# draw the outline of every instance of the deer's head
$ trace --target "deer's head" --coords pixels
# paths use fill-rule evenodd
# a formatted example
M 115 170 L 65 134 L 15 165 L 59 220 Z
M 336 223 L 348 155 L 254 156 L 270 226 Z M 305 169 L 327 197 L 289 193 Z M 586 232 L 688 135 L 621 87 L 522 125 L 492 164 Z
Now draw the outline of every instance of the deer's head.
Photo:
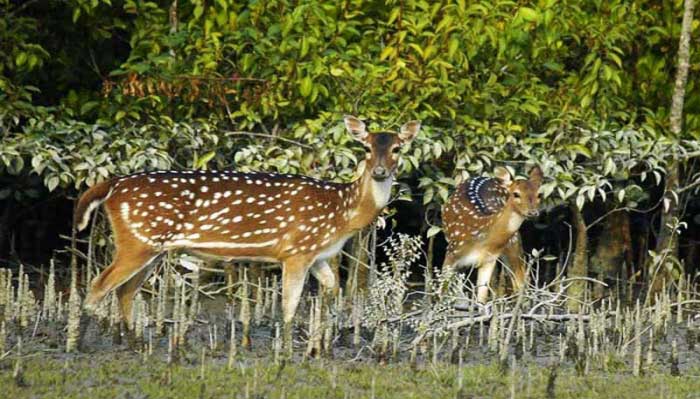
M 536 217 L 539 213 L 539 197 L 538 192 L 542 182 L 543 174 L 540 167 L 536 166 L 531 169 L 527 180 L 514 180 L 508 170 L 502 167 L 497 167 L 494 171 L 495 175 L 505 187 L 509 190 L 509 194 L 506 206 L 513 208 L 516 212 L 524 217 Z
M 399 165 L 399 153 L 401 146 L 405 145 L 411 142 L 419 132 L 421 124 L 419 121 L 412 121 L 403 125 L 399 133 L 385 132 L 370 133 L 366 129 L 365 123 L 358 119 L 352 116 L 345 116 L 344 120 L 346 128 L 353 136 L 356 140 L 361 142 L 369 150 L 366 157 L 366 167 L 374 180 L 383 181 L 394 175 Z

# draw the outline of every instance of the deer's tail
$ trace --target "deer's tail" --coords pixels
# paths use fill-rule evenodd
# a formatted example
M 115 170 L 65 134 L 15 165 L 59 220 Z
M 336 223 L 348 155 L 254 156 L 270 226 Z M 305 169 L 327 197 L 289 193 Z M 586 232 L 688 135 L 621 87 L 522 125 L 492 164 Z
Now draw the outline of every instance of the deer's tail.
M 74 226 L 77 226 L 78 232 L 86 228 L 89 222 L 91 213 L 95 209 L 111 195 L 112 189 L 112 180 L 107 180 L 93 186 L 82 194 L 75 209 L 74 216 Z

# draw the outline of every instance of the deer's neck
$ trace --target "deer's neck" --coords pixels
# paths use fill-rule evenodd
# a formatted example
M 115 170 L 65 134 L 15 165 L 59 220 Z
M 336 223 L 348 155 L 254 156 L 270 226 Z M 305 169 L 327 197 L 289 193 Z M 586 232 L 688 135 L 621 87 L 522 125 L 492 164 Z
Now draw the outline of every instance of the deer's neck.
M 357 193 L 348 201 L 348 221 L 350 230 L 358 230 L 363 228 L 374 221 L 384 207 L 389 203 L 393 181 L 392 176 L 382 181 L 378 181 L 372 178 L 371 173 L 366 170 L 361 177 L 350 184 L 351 188 L 350 192 Z
M 499 247 L 505 245 L 510 239 L 519 229 L 525 219 L 525 218 L 511 207 L 506 205 L 505 209 L 503 211 L 498 217 L 496 221 L 492 226 L 491 230 L 492 244 Z

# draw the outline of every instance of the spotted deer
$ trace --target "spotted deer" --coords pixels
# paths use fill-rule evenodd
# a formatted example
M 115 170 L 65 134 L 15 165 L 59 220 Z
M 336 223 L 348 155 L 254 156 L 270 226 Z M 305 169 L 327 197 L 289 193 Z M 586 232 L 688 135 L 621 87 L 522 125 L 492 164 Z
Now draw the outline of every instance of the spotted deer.
M 420 131 L 420 122 L 412 121 L 404 124 L 398 133 L 388 132 L 369 133 L 363 121 L 348 115 L 344 119 L 347 130 L 368 149 L 364 169 L 359 178 L 350 183 L 329 182 L 298 175 L 269 173 L 244 173 L 232 171 L 162 171 L 146 172 L 117 178 L 97 184 L 84 193 L 77 204 L 74 223 L 80 231 L 88 225 L 91 211 L 103 203 L 114 235 L 115 251 L 112 263 L 94 279 L 85 304 L 91 309 L 115 288 L 123 319 L 130 326 L 133 296 L 148 275 L 156 258 L 167 251 L 180 250 L 199 256 L 227 260 L 249 260 L 282 263 L 283 320 L 287 326 L 293 319 L 308 271 L 315 276 L 324 288 L 331 289 L 336 285 L 335 277 L 326 260 L 339 252 L 348 238 L 374 221 L 390 200 L 391 188 L 399 162 L 399 148 L 409 143 Z
M 443 228 L 448 244 L 444 265 L 450 273 L 458 268 L 471 265 L 478 269 L 477 280 L 477 301 L 484 303 L 488 297 L 489 289 L 488 285 L 498 258 L 517 244 L 519 237 L 517 233 L 524 219 L 538 215 L 539 198 L 538 192 L 543 176 L 540 167 L 535 167 L 530 171 L 528 180 L 513 180 L 508 170 L 502 167 L 497 167 L 494 172 L 496 178 L 478 177 L 472 178 L 461 184 L 448 200 L 442 210 Z M 518 262 L 518 266 L 514 265 L 514 287 L 519 288 L 524 280 L 524 271 Z

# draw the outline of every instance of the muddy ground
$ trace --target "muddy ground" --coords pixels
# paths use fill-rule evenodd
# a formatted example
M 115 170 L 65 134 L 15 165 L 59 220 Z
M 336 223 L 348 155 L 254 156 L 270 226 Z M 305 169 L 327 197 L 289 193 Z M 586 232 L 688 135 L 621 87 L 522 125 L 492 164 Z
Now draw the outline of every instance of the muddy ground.
M 274 328 L 271 320 L 265 320 L 251 330 L 252 345 L 248 350 L 239 346 L 232 362 L 229 357 L 229 320 L 224 305 L 204 301 L 197 321 L 188 331 L 185 342 L 178 348 L 169 350 L 169 338 L 152 335 L 153 329 L 147 328 L 145 337 L 136 345 L 108 328 L 105 323 L 90 322 L 79 352 L 65 354 L 66 322 L 40 322 L 21 330 L 11 321 L 6 327 L 6 348 L 0 363 L 0 397 L 171 398 L 177 397 L 284 398 L 483 398 L 500 397 L 533 398 L 700 398 L 700 348 L 696 326 L 668 324 L 649 350 L 648 339 L 643 340 L 643 359 L 642 376 L 632 376 L 632 347 L 624 354 L 612 351 L 608 354 L 586 357 L 570 347 L 562 352 L 561 337 L 567 335 L 564 323 L 538 323 L 534 328 L 533 345 L 512 344 L 506 367 L 498 362 L 499 356 L 487 343 L 488 325 L 461 330 L 458 337 L 445 336 L 419 345 L 415 360 L 411 359 L 411 341 L 416 335 L 410 328 L 403 328 L 397 352 L 379 356 L 370 331 L 363 330 L 360 346 L 352 346 L 352 330 L 347 328 L 335 336 L 331 353 L 319 358 L 308 358 L 305 354 L 308 333 L 300 320 L 295 331 L 295 354 L 289 360 L 274 357 Z M 673 340 L 677 347 L 678 361 L 671 360 Z M 434 344 L 440 349 L 433 354 Z

